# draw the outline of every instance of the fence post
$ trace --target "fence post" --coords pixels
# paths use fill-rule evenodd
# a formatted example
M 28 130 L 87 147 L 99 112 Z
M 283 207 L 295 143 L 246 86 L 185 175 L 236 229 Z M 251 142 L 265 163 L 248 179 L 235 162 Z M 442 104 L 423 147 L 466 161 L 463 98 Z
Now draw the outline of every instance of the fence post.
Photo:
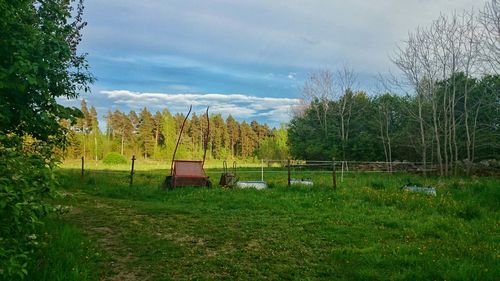
M 83 180 L 84 176 L 84 156 L 82 156 L 81 159 L 81 177 Z
M 333 158 L 332 161 L 332 181 L 334 190 L 336 190 L 337 186 L 336 179 L 336 173 L 335 162 L 335 158 Z
M 133 184 L 134 168 L 134 163 L 136 159 L 134 154 L 131 160 L 132 160 L 131 172 L 130 177 L 130 186 L 134 185 Z
M 292 186 L 291 185 L 291 165 L 290 161 L 291 162 L 289 158 L 288 160 L 288 187 Z
M 262 158 L 261 160 L 261 180 L 263 183 L 264 179 L 264 162 Z

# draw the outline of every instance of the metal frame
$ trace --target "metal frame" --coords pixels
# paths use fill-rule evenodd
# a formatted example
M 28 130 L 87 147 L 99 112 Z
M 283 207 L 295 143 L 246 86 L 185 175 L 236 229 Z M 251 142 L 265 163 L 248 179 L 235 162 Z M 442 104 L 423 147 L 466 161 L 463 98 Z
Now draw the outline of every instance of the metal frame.
M 175 160 L 176 154 L 183 132 L 187 120 L 192 110 L 192 104 L 182 124 L 177 141 L 172 158 L 170 169 L 170 176 L 167 176 L 164 182 L 163 186 L 169 188 L 175 188 L 178 186 L 204 186 L 211 187 L 211 182 L 205 173 L 204 166 L 210 131 L 210 121 L 208 113 L 209 109 L 208 106 L 206 111 L 207 125 L 207 131 L 204 140 L 204 151 L 203 160 Z M 179 174 L 181 170 L 184 174 Z

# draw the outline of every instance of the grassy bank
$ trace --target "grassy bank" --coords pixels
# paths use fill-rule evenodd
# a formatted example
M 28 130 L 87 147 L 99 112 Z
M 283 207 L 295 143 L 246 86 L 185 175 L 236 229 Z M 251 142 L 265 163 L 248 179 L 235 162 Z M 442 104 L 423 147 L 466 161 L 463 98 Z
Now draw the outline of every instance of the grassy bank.
M 132 187 L 128 186 L 128 173 L 98 171 L 90 172 L 81 180 L 77 170 L 63 169 L 59 171 L 62 197 L 55 202 L 69 207 L 71 211 L 55 220 L 55 233 L 63 232 L 66 227 L 78 232 L 81 238 L 90 243 L 87 252 L 100 255 L 85 255 L 90 262 L 81 264 L 82 275 L 88 280 L 106 279 L 111 280 L 234 279 L 253 280 L 257 279 L 428 280 L 495 280 L 500 274 L 500 218 L 499 214 L 500 190 L 498 179 L 488 178 L 424 178 L 412 175 L 346 174 L 336 193 L 331 188 L 331 176 L 324 172 L 301 172 L 300 176 L 314 178 L 315 187 L 286 187 L 286 173 L 277 171 L 266 173 L 265 177 L 271 188 L 264 190 L 238 190 L 185 188 L 163 191 L 157 187 L 166 173 L 162 170 L 138 171 Z M 437 186 L 438 193 L 436 197 L 400 191 L 399 187 L 408 182 Z M 240 175 L 246 179 L 260 179 L 260 171 L 245 172 Z M 63 249 L 74 242 L 62 240 L 51 245 L 53 249 Z M 217 179 L 220 171 L 208 170 L 213 179 Z M 63 266 L 68 274 L 72 274 L 70 266 Z

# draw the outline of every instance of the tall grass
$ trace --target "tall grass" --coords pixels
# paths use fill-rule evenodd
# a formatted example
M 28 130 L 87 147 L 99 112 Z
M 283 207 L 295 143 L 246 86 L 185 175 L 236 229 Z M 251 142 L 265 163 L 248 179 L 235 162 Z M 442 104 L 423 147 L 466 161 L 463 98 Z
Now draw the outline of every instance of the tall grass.
M 90 239 L 83 233 L 81 229 L 65 222 L 55 217 L 53 217 L 46 221 L 43 227 L 44 241 L 41 251 L 36 253 L 35 263 L 30 265 L 28 280 L 78 281 L 91 280 L 98 280 L 100 273 L 104 271 L 99 268 L 99 263 L 104 260 L 104 253 L 100 250 L 96 248 L 95 242 Z

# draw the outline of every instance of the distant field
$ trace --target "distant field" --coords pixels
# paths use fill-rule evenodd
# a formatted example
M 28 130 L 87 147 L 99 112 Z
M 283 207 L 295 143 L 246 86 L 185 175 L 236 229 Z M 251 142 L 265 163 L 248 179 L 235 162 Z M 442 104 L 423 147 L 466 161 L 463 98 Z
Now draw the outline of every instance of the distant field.
M 171 160 L 151 160 L 139 159 L 135 161 L 134 169 L 141 171 L 151 170 L 166 169 L 170 169 Z M 86 170 L 117 170 L 130 171 L 131 167 L 131 159 L 127 159 L 129 163 L 125 164 L 121 164 L 107 165 L 102 163 L 102 161 L 98 161 L 87 159 L 84 164 Z M 62 168 L 75 169 L 81 169 L 81 159 L 75 160 L 68 160 L 64 161 L 61 165 Z M 245 161 L 237 160 L 238 167 L 260 167 L 261 163 L 258 161 L 250 161 L 252 160 Z M 222 168 L 223 160 L 207 160 L 205 164 L 205 168 L 209 169 L 214 168 Z M 229 165 L 232 165 L 233 160 L 228 160 Z M 200 159 L 193 159 L 196 160 L 202 160 Z
M 264 177 L 270 186 L 268 190 L 207 188 L 179 188 L 175 190 L 162 190 L 157 188 L 167 171 L 165 167 L 138 170 L 132 188 L 128 184 L 128 173 L 117 171 L 121 168 L 89 170 L 82 180 L 76 166 L 66 165 L 58 173 L 61 181 L 60 196 L 53 202 L 70 208 L 66 214 L 52 217 L 47 226 L 47 236 L 55 245 L 39 257 L 35 272 L 29 280 L 170 280 L 203 279 L 246 280 L 268 279 L 379 280 L 496 280 L 500 274 L 500 180 L 492 178 L 426 178 L 406 174 L 346 173 L 336 192 L 331 187 L 331 174 L 327 171 L 294 171 L 297 177 L 310 177 L 316 182 L 314 187 L 286 187 L 286 170 L 266 170 Z M 408 182 L 436 186 L 437 197 L 400 191 L 399 187 Z M 260 179 L 259 169 L 244 167 L 238 172 L 243 179 Z M 221 171 L 208 168 L 207 173 L 217 182 Z

